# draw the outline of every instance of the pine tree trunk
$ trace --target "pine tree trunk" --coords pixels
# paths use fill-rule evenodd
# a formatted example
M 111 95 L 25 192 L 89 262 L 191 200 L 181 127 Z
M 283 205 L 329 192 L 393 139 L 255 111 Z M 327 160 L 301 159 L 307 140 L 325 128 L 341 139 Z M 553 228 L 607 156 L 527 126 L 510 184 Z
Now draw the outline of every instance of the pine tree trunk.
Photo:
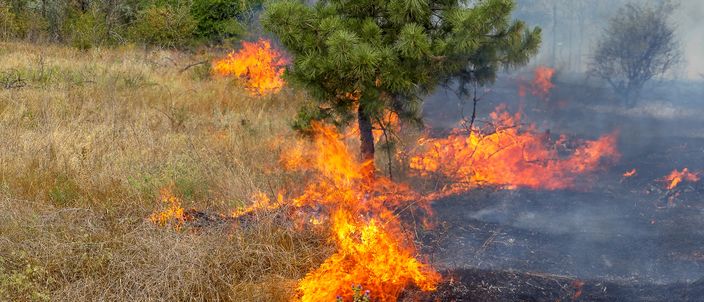
M 361 103 L 358 108 L 358 124 L 361 142 L 361 157 L 363 161 L 371 160 L 373 164 L 375 150 L 374 149 L 374 138 L 373 136 L 371 120 L 367 113 L 364 112 L 364 108 Z

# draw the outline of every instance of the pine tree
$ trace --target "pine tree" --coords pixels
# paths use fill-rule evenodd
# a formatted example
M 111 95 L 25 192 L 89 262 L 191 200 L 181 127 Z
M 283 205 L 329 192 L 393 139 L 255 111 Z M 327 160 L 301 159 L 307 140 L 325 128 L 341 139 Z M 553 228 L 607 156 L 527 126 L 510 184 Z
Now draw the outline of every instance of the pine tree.
M 531 56 L 536 53 L 540 43 L 540 28 L 528 29 L 523 22 L 510 19 L 515 1 L 503 0 L 464 1 L 460 0 L 321 0 L 310 6 L 303 1 L 284 0 L 271 3 L 266 7 L 262 20 L 264 27 L 275 34 L 293 56 L 293 64 L 287 71 L 288 79 L 306 88 L 318 102 L 317 106 L 302 108 L 297 125 L 298 129 L 307 129 L 311 120 L 325 119 L 340 125 L 348 125 L 356 112 L 361 142 L 361 155 L 364 160 L 374 160 L 374 140 L 372 132 L 372 121 L 378 118 L 388 109 L 403 118 L 419 121 L 422 98 L 441 83 L 456 79 L 462 84 L 471 83 L 484 84 L 493 81 L 499 68 L 526 64 Z

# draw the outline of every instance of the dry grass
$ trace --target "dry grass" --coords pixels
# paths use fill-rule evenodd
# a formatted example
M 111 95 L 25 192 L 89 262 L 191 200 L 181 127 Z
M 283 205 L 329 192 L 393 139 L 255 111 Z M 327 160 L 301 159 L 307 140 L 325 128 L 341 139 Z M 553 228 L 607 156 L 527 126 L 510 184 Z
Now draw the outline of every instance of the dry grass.
M 226 211 L 244 204 L 255 191 L 273 192 L 298 185 L 292 177 L 279 169 L 277 163 L 280 151 L 287 143 L 280 138 L 293 136 L 289 123 L 303 97 L 287 90 L 273 97 L 256 98 L 249 96 L 230 79 L 210 79 L 207 68 L 199 65 L 182 72 L 183 67 L 208 57 L 171 52 L 130 49 L 78 51 L 58 46 L 0 43 L 0 170 L 0 300 L 134 301 L 215 300 L 242 301 L 276 301 L 289 299 L 293 282 L 318 263 L 327 251 L 318 234 L 295 231 L 272 216 L 260 217 L 259 222 L 246 228 L 176 231 L 157 228 L 143 219 L 158 206 L 158 189 L 168 186 L 184 199 L 185 206 L 214 211 Z

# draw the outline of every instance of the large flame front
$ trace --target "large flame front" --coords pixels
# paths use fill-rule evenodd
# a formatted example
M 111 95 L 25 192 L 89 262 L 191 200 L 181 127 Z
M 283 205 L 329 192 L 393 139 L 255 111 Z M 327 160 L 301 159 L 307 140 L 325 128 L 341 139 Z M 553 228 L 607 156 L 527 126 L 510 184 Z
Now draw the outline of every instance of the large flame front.
M 302 301 L 352 301 L 361 287 L 372 301 L 395 301 L 407 285 L 415 285 L 423 290 L 434 290 L 441 276 L 428 265 L 418 259 L 413 235 L 405 231 L 399 215 L 411 207 L 430 212 L 429 203 L 440 197 L 468 190 L 480 184 L 502 185 L 509 188 L 522 187 L 555 190 L 575 187 L 579 176 L 597 170 L 604 161 L 618 158 L 615 133 L 585 142 L 576 147 L 569 146 L 565 136 L 554 142 L 548 133 L 539 133 L 532 127 L 521 127 L 520 114 L 511 115 L 501 106 L 491 115 L 491 132 L 478 129 L 456 130 L 444 138 L 423 137 L 419 142 L 419 147 L 411 153 L 410 166 L 418 175 L 443 177 L 450 185 L 441 191 L 422 195 L 403 185 L 375 174 L 373 161 L 360 162 L 344 143 L 344 138 L 334 127 L 316 123 L 312 125 L 314 136 L 312 142 L 300 142 L 283 154 L 282 163 L 285 168 L 302 172 L 311 177 L 297 198 L 285 198 L 281 193 L 274 202 L 267 194 L 255 193 L 251 206 L 233 211 L 231 217 L 240 217 L 262 211 L 285 207 L 293 217 L 317 227 L 329 227 L 329 239 L 337 250 L 317 268 L 309 273 L 298 283 L 296 299 Z M 219 74 L 231 74 L 248 79 L 248 89 L 261 95 L 282 88 L 283 59 L 271 48 L 268 40 L 255 43 L 244 43 L 242 50 L 215 64 L 214 69 Z M 154 222 L 163 226 L 174 220 L 177 227 L 189 219 L 177 199 L 165 193 L 162 201 L 170 206 L 166 210 L 149 217 Z M 380 129 L 401 130 L 397 114 L 388 112 L 374 123 L 376 140 L 389 133 Z M 536 71 L 536 86 L 542 94 L 549 92 L 553 70 Z
M 476 129 L 469 131 L 456 130 L 447 138 L 425 138 L 421 140 L 422 149 L 411 159 L 410 166 L 424 176 L 436 175 L 443 176 L 453 183 L 453 191 L 463 191 L 480 184 L 504 185 L 509 188 L 520 187 L 554 190 L 574 187 L 577 176 L 597 170 L 604 159 L 613 160 L 620 156 L 616 148 L 616 134 L 607 135 L 593 141 L 588 141 L 573 150 L 570 156 L 560 156 L 566 138 L 562 137 L 555 142 L 551 141 L 548 133 L 538 133 L 531 128 L 524 130 L 520 127 L 520 114 L 510 115 L 502 106 L 491 114 L 493 132 L 485 133 Z
M 245 80 L 245 86 L 247 90 L 255 94 L 264 95 L 277 92 L 284 87 L 285 83 L 282 77 L 285 70 L 285 66 L 288 62 L 278 50 L 271 48 L 271 42 L 267 40 L 261 39 L 257 43 L 247 42 L 242 42 L 242 48 L 237 52 L 232 52 L 225 58 L 214 62 L 213 67 L 213 71 L 217 74 L 225 76 L 231 75 Z
M 294 205 L 301 207 L 322 207 L 323 214 L 329 217 L 328 223 L 332 231 L 332 240 L 338 249 L 321 266 L 307 275 L 298 285 L 300 301 L 334 301 L 339 297 L 346 301 L 352 300 L 352 285 L 359 285 L 370 292 L 372 298 L 379 301 L 395 301 L 399 293 L 409 284 L 415 284 L 423 290 L 432 290 L 440 279 L 440 275 L 414 257 L 416 253 L 411 236 L 402 230 L 401 223 L 396 216 L 396 211 L 422 199 L 406 186 L 400 185 L 382 177 L 372 177 L 370 162 L 359 163 L 347 148 L 334 128 L 317 124 L 313 126 L 316 133 L 313 146 L 304 152 L 291 152 L 296 156 L 304 155 L 310 156 L 310 160 L 286 159 L 287 166 L 294 164 L 298 169 L 315 171 L 316 178 L 299 198 L 294 199 Z

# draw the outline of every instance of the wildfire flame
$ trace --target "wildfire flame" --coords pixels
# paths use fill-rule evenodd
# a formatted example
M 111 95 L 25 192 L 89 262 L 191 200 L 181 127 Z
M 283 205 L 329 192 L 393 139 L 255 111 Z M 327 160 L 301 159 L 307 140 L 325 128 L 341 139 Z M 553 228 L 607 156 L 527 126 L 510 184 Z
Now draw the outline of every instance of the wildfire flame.
M 257 193 L 252 197 L 253 205 L 231 212 L 230 217 L 239 217 L 261 210 L 271 210 L 287 206 L 298 213 L 303 213 L 305 223 L 329 229 L 329 240 L 337 250 L 317 268 L 309 273 L 298 283 L 296 299 L 300 301 L 352 301 L 356 290 L 363 288 L 373 301 L 395 301 L 404 288 L 412 284 L 423 290 L 434 290 L 442 276 L 418 258 L 412 234 L 407 231 L 398 215 L 412 206 L 430 213 L 430 202 L 439 197 L 468 190 L 482 184 L 554 190 L 575 187 L 579 175 L 596 171 L 603 163 L 620 157 L 616 147 L 616 133 L 591 141 L 586 141 L 565 156 L 566 135 L 553 142 L 549 134 L 538 133 L 534 127 L 521 125 L 521 114 L 509 114 L 505 107 L 498 107 L 491 115 L 492 131 L 477 129 L 455 130 L 445 138 L 422 137 L 418 149 L 412 151 L 409 163 L 411 169 L 421 176 L 442 176 L 451 184 L 449 188 L 435 193 L 421 195 L 404 185 L 375 174 L 373 161 L 360 162 L 344 142 L 344 138 L 357 133 L 339 134 L 334 127 L 313 122 L 313 140 L 309 143 L 299 142 L 282 155 L 283 168 L 307 173 L 311 178 L 302 193 L 287 199 L 280 193 L 273 202 L 265 193 Z M 214 63 L 214 72 L 221 75 L 233 75 L 246 80 L 248 90 L 259 95 L 279 91 L 285 83 L 281 78 L 286 61 L 265 39 L 255 43 L 244 42 L 240 51 Z M 174 223 L 178 228 L 190 219 L 181 206 L 181 201 L 167 190 L 163 190 L 161 200 L 169 206 L 164 211 L 152 214 L 149 219 L 160 226 Z M 546 96 L 553 87 L 551 80 L 555 70 L 540 66 L 535 72 L 532 94 Z M 383 129 L 399 130 L 400 124 L 397 114 L 389 112 L 374 122 L 374 136 L 377 141 L 383 136 Z M 344 97 L 351 100 L 358 99 L 358 95 L 351 94 Z M 680 180 L 691 180 L 690 176 L 680 176 Z
M 271 42 L 261 38 L 258 42 L 243 42 L 240 50 L 236 52 L 232 52 L 225 58 L 218 60 L 213 63 L 213 72 L 218 75 L 227 76 L 231 75 L 245 80 L 245 88 L 252 93 L 258 95 L 264 95 L 277 92 L 284 87 L 285 83 L 282 77 L 285 70 L 285 66 L 288 62 L 279 51 L 271 47 Z
M 180 229 L 183 224 L 190 219 L 181 206 L 181 201 L 178 197 L 174 196 L 168 188 L 163 188 L 160 192 L 160 198 L 161 202 L 167 205 L 167 208 L 159 212 L 156 212 L 150 215 L 148 219 L 153 223 L 159 226 L 165 226 L 171 224 L 177 229 Z
M 384 137 L 384 130 L 388 131 L 387 132 L 387 136 L 390 133 L 398 133 L 401 127 L 398 114 L 394 112 L 390 111 L 385 111 L 381 118 L 374 120 L 372 124 L 373 126 L 372 132 L 376 143 L 380 142 Z M 343 137 L 357 137 L 359 134 L 359 129 L 357 121 L 354 121 L 347 129 Z
M 534 78 L 532 82 L 531 93 L 535 96 L 541 97 L 546 98 L 555 85 L 552 83 L 552 79 L 555 73 L 555 69 L 548 67 L 544 66 L 540 66 L 535 69 L 534 74 Z
M 304 154 L 309 154 L 309 161 L 286 161 L 299 164 L 298 169 L 315 171 L 316 179 L 310 183 L 304 193 L 292 201 L 294 205 L 300 207 L 322 207 L 329 216 L 329 225 L 332 232 L 331 241 L 335 243 L 337 251 L 320 266 L 300 281 L 298 288 L 300 301 L 333 301 L 338 297 L 348 300 L 352 299 L 351 286 L 357 284 L 368 290 L 375 301 L 394 301 L 400 292 L 409 284 L 415 284 L 424 290 L 433 290 L 441 277 L 429 267 L 414 257 L 416 253 L 410 235 L 404 232 L 394 211 L 422 199 L 406 186 L 394 183 L 384 177 L 371 177 L 372 162 L 358 162 L 333 127 L 315 124 L 313 128 L 316 134 L 313 144 Z
M 667 176 L 663 179 L 667 182 L 667 190 L 671 190 L 677 187 L 681 182 L 686 181 L 693 182 L 697 182 L 701 179 L 698 173 L 689 172 L 688 168 L 684 168 L 682 171 L 674 170 Z
M 539 134 L 531 127 L 525 130 L 521 129 L 520 114 L 510 115 L 504 107 L 500 106 L 490 116 L 495 129 L 488 134 L 473 128 L 468 135 L 466 130 L 456 130 L 447 138 L 423 138 L 420 143 L 423 148 L 410 158 L 410 166 L 422 176 L 441 175 L 455 184 L 449 192 L 460 192 L 481 184 L 503 185 L 509 188 L 522 187 L 551 190 L 573 188 L 579 175 L 595 171 L 601 166 L 602 161 L 616 160 L 620 155 L 616 148 L 616 133 L 607 135 L 595 140 L 586 142 L 575 149 L 569 157 L 560 156 L 558 151 L 560 146 L 564 144 L 564 137 L 552 144 L 549 136 Z
M 234 210 L 230 215 L 231 217 L 235 218 L 243 216 L 257 211 L 268 210 L 272 210 L 277 209 L 283 206 L 285 202 L 282 194 L 278 194 L 276 202 L 272 202 L 270 198 L 265 194 L 261 192 L 255 192 L 252 197 L 252 205 L 239 209 Z

